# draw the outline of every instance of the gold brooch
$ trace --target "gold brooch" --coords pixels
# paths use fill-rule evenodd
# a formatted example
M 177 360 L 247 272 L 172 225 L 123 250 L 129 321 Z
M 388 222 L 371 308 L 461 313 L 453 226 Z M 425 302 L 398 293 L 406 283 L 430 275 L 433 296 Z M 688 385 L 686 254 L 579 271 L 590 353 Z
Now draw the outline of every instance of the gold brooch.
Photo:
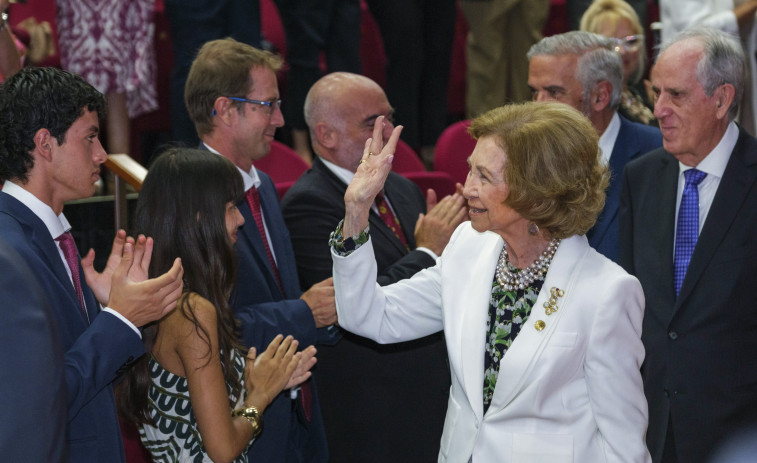
M 545 311 L 546 315 L 550 315 L 557 311 L 559 308 L 557 305 L 557 299 L 564 296 L 564 290 L 560 289 L 556 287 L 552 287 L 550 290 L 550 297 L 548 301 L 543 304 Z

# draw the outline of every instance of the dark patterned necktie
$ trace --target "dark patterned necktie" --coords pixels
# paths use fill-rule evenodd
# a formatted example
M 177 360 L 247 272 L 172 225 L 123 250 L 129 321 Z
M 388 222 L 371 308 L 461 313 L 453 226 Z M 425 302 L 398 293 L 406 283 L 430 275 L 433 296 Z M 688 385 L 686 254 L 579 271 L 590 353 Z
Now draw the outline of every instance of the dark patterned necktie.
M 385 197 L 382 193 L 379 193 L 375 200 L 379 215 L 383 222 L 389 227 L 405 248 L 409 248 L 400 223 L 392 211 Z
M 70 232 L 65 232 L 55 239 L 59 244 L 71 272 L 71 276 L 81 308 L 86 318 L 88 318 L 84 302 L 81 281 L 79 271 L 79 255 L 73 238 Z

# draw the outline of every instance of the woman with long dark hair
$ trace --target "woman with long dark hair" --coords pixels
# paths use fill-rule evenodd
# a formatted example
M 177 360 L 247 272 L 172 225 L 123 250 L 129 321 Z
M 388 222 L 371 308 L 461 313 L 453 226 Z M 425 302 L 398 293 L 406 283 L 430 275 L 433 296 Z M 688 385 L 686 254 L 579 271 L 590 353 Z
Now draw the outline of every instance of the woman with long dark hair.
M 119 390 L 119 407 L 124 418 L 139 424 L 142 441 L 157 461 L 247 461 L 245 450 L 262 429 L 262 412 L 283 389 L 300 383 L 310 376 L 309 369 L 315 361 L 313 346 L 296 354 L 298 342 L 290 337 L 277 336 L 265 352 L 257 357 L 254 347 L 246 352 L 246 359 L 237 335 L 237 323 L 227 302 L 237 276 L 233 248 L 237 229 L 245 222 L 235 205 L 243 196 L 242 180 L 235 166 L 223 157 L 209 152 L 192 149 L 171 149 L 160 156 L 152 165 L 141 190 L 134 221 L 135 232 L 152 236 L 155 242 L 149 274 L 160 274 L 168 268 L 176 257 L 181 257 L 184 268 L 184 292 L 174 312 L 144 330 L 143 337 L 149 356 L 140 360 Z

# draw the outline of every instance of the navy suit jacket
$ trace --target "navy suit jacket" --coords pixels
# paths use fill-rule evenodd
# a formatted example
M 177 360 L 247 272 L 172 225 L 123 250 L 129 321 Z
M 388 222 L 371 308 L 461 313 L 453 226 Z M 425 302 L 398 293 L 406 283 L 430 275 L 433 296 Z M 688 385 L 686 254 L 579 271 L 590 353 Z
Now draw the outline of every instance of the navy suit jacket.
M 437 334 L 413 341 L 388 345 L 380 345 L 368 339 L 347 332 L 335 346 L 320 346 L 316 373 L 332 463 L 350 462 L 433 461 L 437 459 L 450 385 L 450 376 L 443 335 Z M 317 157 L 312 167 L 289 189 L 282 202 L 284 218 L 292 237 L 302 288 L 332 276 L 332 262 L 328 237 L 345 214 L 344 197 L 347 185 Z M 373 210 L 369 215 L 370 234 L 378 266 L 378 283 L 385 285 L 410 277 L 422 269 L 435 265 L 435 261 L 429 254 L 415 249 L 414 227 L 418 217 L 426 208 L 425 199 L 416 185 L 400 175 L 390 173 L 385 183 L 384 191 L 399 221 L 410 250 L 406 248 Z
M 259 190 L 262 211 L 271 239 L 273 248 L 284 289 L 283 294 L 276 281 L 259 232 L 247 202 L 243 200 L 237 205 L 246 222 L 238 233 L 235 248 L 238 266 L 237 282 L 231 300 L 231 304 L 241 325 L 243 342 L 248 346 L 255 346 L 260 353 L 277 334 L 292 335 L 304 347 L 321 342 L 333 342 L 332 336 L 327 329 L 316 329 L 311 310 L 303 300 L 299 299 L 301 293 L 291 241 L 282 216 L 275 187 L 269 176 L 258 170 L 262 183 Z M 324 462 L 328 460 L 328 453 L 316 388 L 312 386 L 313 394 L 311 422 L 305 419 L 301 400 L 292 401 L 287 390 L 279 395 L 264 412 L 265 430 L 255 441 L 248 452 L 251 461 L 282 462 Z
M 662 136 L 658 128 L 632 122 L 619 115 L 621 126 L 610 157 L 609 166 L 611 173 L 611 179 L 606 194 L 605 206 L 599 216 L 595 225 L 587 233 L 589 244 L 602 254 L 614 261 L 618 262 L 618 245 L 619 223 L 618 216 L 621 187 L 621 178 L 624 167 L 632 160 L 646 153 L 662 146 Z
M 100 306 L 84 280 L 82 284 L 89 322 L 82 312 L 75 290 L 62 261 L 57 246 L 45 225 L 28 207 L 4 192 L 0 192 L 0 236 L 22 256 L 42 287 L 42 294 L 54 305 L 53 310 L 58 336 L 65 352 L 64 356 L 68 414 L 67 437 L 71 462 L 124 462 L 124 451 L 117 417 L 112 382 L 125 371 L 129 364 L 145 352 L 141 339 L 132 329 L 112 314 L 100 311 Z M 15 293 L 3 294 L 4 298 L 24 297 L 38 288 L 33 282 L 13 288 Z
M 620 215 L 620 262 L 628 272 L 638 277 L 644 290 L 646 302 L 642 333 L 646 356 L 642 369 L 645 391 L 649 406 L 648 446 L 654 462 L 661 461 L 669 420 L 672 422 L 678 462 L 706 462 L 720 442 L 751 424 L 757 423 L 757 304 L 754 297 L 757 272 L 757 141 L 740 128 L 739 137 L 728 162 L 697 242 L 679 294 L 676 299 L 673 283 L 674 233 L 679 170 L 678 160 L 661 148 L 629 164 L 624 171 Z
M 4 417 L 0 429 L 0 454 L 5 461 L 33 461 L 58 463 L 68 461 L 65 433 L 67 417 L 66 408 L 60 405 L 66 402 L 63 352 L 51 307 L 35 276 L 19 254 L 2 239 L 0 240 L 0 288 L 5 308 L 0 326 L 0 396 L 0 416 Z M 31 289 L 26 293 L 19 292 L 18 287 Z

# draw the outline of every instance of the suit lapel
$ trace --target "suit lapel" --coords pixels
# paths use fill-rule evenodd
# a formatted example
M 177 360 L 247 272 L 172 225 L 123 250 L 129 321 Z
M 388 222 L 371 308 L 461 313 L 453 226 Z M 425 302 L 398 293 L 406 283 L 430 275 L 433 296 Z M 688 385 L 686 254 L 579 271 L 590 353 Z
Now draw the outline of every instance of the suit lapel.
M 275 254 L 278 267 L 285 293 L 284 298 L 289 299 L 297 299 L 301 294 L 295 261 L 289 233 L 283 219 L 276 189 L 271 179 L 265 173 L 257 171 L 261 179 L 260 196 L 261 206 L 266 224 L 271 238 L 271 246 Z M 271 277 L 275 279 L 269 265 Z
M 80 308 L 78 296 L 61 258 L 55 241 L 42 221 L 31 210 L 18 200 L 0 191 L 1 203 L 0 209 L 5 209 L 26 229 L 29 236 L 30 243 L 36 250 L 37 255 L 42 259 L 53 274 L 58 282 L 64 289 L 68 296 L 69 300 L 67 305 L 76 310 L 83 323 L 88 324 L 88 320 Z M 87 288 L 87 294 L 92 294 L 83 279 L 81 289 Z M 81 278 L 84 279 L 84 273 L 79 264 Z M 95 315 L 90 314 L 90 319 Z
M 263 240 L 257 227 L 248 203 L 242 199 L 237 206 L 245 220 L 245 223 L 241 230 L 242 234 L 247 242 L 249 248 L 260 269 L 265 269 L 265 278 L 272 293 L 280 293 L 280 292 L 264 247 Z
M 638 232 L 644 239 L 634 243 L 637 252 L 641 254 L 645 263 L 645 268 L 654 268 L 661 286 L 667 302 L 664 306 L 669 308 L 673 306 L 675 296 L 673 284 L 673 267 L 675 212 L 678 183 L 679 163 L 670 153 L 664 152 L 658 164 L 650 168 L 643 189 L 647 194 L 644 198 L 643 204 L 633 206 L 639 210 L 645 211 L 644 218 L 633 225 L 644 229 Z
M 451 306 L 456 308 L 453 314 L 449 309 L 445 325 L 459 328 L 451 334 L 453 339 L 448 341 L 448 345 L 454 343 L 459 345 L 459 349 L 450 349 L 449 353 L 458 352 L 460 356 L 456 361 L 461 367 L 452 370 L 462 371 L 462 378 L 458 378 L 464 386 L 471 408 L 480 420 L 483 415 L 484 348 L 486 335 L 486 323 L 494 273 L 500 252 L 504 244 L 503 240 L 496 234 L 489 232 L 475 240 L 474 249 L 468 250 L 472 265 L 459 265 L 450 273 L 462 282 L 466 282 L 464 291 L 458 291 Z
M 711 260 L 715 251 L 721 242 L 736 216 L 741 209 L 744 200 L 757 179 L 757 144 L 740 129 L 740 137 L 730 157 L 709 211 L 686 273 L 675 307 L 676 311 L 694 288 L 698 280 Z
M 609 161 L 609 167 L 611 174 L 610 182 L 606 192 L 606 202 L 598 221 L 595 226 L 591 229 L 587 235 L 592 245 L 596 247 L 603 239 L 609 228 L 609 225 L 616 219 L 619 208 L 619 201 L 621 185 L 621 174 L 626 164 L 638 154 L 638 144 L 631 129 L 630 123 L 620 116 L 620 129 L 614 145 Z
M 586 255 L 591 250 L 584 237 L 574 236 L 563 241 L 558 249 L 552 262 L 542 288 L 534 305 L 530 315 L 501 361 L 498 378 L 491 405 L 487 413 L 496 413 L 506 407 L 523 388 L 531 370 L 539 360 L 541 354 L 548 343 L 562 317 L 569 316 L 575 285 Z M 552 286 L 564 290 L 564 296 L 558 299 L 558 311 L 546 316 L 544 304 L 549 298 Z M 545 328 L 540 332 L 535 327 L 535 322 L 540 320 L 545 322 Z

